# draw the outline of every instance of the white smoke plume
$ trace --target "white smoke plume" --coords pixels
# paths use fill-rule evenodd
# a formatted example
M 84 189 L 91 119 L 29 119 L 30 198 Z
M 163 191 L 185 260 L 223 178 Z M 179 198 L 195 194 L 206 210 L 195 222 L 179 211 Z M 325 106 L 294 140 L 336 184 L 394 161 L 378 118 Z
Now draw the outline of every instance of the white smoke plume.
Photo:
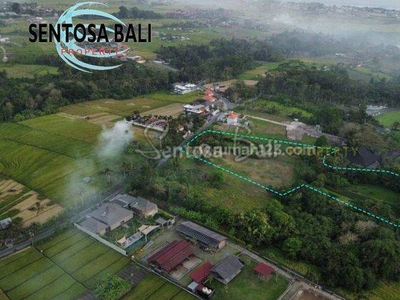
M 120 121 L 115 124 L 113 128 L 109 128 L 103 127 L 103 130 L 99 137 L 98 156 L 103 157 L 109 158 L 119 156 L 123 151 L 126 146 L 132 142 L 134 137 L 131 128 L 131 123 L 126 121 Z

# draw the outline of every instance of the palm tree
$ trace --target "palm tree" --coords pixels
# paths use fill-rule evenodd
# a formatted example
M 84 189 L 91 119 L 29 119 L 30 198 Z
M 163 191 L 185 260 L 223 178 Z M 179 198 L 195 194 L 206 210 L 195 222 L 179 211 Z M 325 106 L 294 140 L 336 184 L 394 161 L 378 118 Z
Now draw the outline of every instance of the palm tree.
M 37 201 L 34 206 L 33 209 L 34 210 L 36 211 L 36 215 L 37 217 L 44 208 L 44 205 L 39 201 Z

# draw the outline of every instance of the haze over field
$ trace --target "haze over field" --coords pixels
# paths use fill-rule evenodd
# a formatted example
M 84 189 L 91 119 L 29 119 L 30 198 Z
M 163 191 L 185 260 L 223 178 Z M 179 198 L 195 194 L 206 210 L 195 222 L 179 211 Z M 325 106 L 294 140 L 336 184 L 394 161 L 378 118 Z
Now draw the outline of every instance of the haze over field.
M 334 5 L 341 6 L 343 5 L 354 6 L 379 7 L 381 7 L 389 9 L 399 9 L 400 11 L 400 1 L 396 0 L 280 0 L 283 2 L 297 2 L 301 3 L 316 2 L 322 3 L 326 5 Z

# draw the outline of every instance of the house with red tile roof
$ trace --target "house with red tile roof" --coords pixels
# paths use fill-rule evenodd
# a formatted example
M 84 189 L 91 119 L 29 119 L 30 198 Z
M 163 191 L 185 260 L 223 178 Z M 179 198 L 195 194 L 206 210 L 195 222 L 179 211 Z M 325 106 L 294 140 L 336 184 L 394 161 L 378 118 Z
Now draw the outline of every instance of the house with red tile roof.
M 205 263 L 198 267 L 195 271 L 190 274 L 191 279 L 199 284 L 203 282 L 209 277 L 211 269 L 213 268 L 213 266 L 210 262 L 206 261 Z
M 180 265 L 193 254 L 193 250 L 189 244 L 185 241 L 179 241 L 175 240 L 169 244 L 149 257 L 147 261 L 151 264 L 168 273 L 173 270 Z
M 216 98 L 210 95 L 204 95 L 202 98 L 203 100 L 211 102 L 215 102 L 216 100 Z
M 238 121 L 238 116 L 235 112 L 231 111 L 228 116 L 227 119 L 227 125 L 237 125 Z
M 275 270 L 270 266 L 264 263 L 259 263 L 259 264 L 255 266 L 254 270 L 260 279 L 264 280 L 268 280 Z

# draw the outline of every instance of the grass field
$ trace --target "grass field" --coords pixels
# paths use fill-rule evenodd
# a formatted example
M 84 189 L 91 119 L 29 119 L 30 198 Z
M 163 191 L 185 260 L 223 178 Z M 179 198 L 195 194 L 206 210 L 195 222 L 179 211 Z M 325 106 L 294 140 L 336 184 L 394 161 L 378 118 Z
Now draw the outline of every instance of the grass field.
M 38 245 L 37 248 L 30 248 L 24 251 L 6 258 L 0 261 L 0 267 L 2 271 L 0 275 L 0 286 L 6 293 L 10 299 L 75 299 L 82 294 L 88 289 L 93 289 L 99 279 L 106 274 L 113 274 L 117 273 L 121 270 L 129 263 L 128 259 L 93 239 L 76 230 L 70 230 L 59 235 L 42 245 Z M 43 250 L 42 254 L 38 249 L 39 249 Z
M 238 108 L 234 110 L 245 115 L 249 115 L 261 118 L 268 119 L 279 122 L 290 122 L 292 119 L 287 116 L 284 116 L 275 114 L 271 114 L 259 111 L 241 108 Z
M 214 159 L 210 160 L 216 164 L 246 177 L 258 183 L 272 187 L 276 189 L 282 189 L 290 187 L 294 182 L 294 160 L 290 158 L 275 158 L 255 159 L 249 158 L 238 163 L 233 156 L 228 156 L 223 158 Z
M 265 63 L 263 62 L 262 64 L 255 69 L 247 71 L 238 77 L 239 79 L 248 80 L 259 80 L 261 76 L 262 75 L 269 71 L 271 71 L 277 69 L 280 64 L 280 63 L 267 62 Z
M 384 282 L 380 282 L 376 288 L 369 292 L 367 294 L 368 299 L 372 300 L 391 299 L 400 299 L 399 297 L 400 293 L 400 284 L 392 282 L 393 283 Z
M 253 135 L 262 136 L 272 138 L 286 138 L 286 127 L 284 126 L 257 119 L 249 118 L 249 121 L 251 125 L 251 130 Z
M 400 122 L 400 110 L 398 111 L 394 111 L 382 114 L 376 117 L 375 118 L 382 124 L 386 127 L 392 127 L 393 123 L 398 122 Z
M 302 109 L 297 108 L 286 105 L 276 102 L 268 100 L 264 100 L 262 99 L 256 101 L 251 104 L 251 107 L 254 108 L 253 110 L 265 111 L 274 109 L 277 112 L 274 114 L 279 115 L 285 117 L 289 117 L 290 119 L 290 115 L 298 115 L 301 122 L 301 117 L 308 118 L 312 116 L 312 114 Z
M 68 106 L 61 108 L 61 112 L 75 116 L 89 116 L 102 113 L 112 114 L 118 116 L 126 116 L 130 115 L 137 110 L 143 114 L 152 113 L 153 110 L 158 109 L 162 109 L 165 114 L 170 113 L 164 107 L 169 105 L 190 103 L 202 97 L 200 92 L 195 92 L 183 95 L 174 95 L 167 92 L 158 92 L 156 93 L 150 94 L 126 100 L 102 99 Z M 176 109 L 175 105 L 171 112 L 176 114 Z
M 198 193 L 202 195 L 203 200 L 210 205 L 222 206 L 228 209 L 234 213 L 244 212 L 255 209 L 262 209 L 266 207 L 266 201 L 268 201 L 268 195 L 263 189 L 256 189 L 251 185 L 244 181 L 236 177 L 226 174 L 222 188 L 217 189 L 209 187 L 204 184 L 204 175 L 215 169 L 207 165 L 199 165 L 194 159 L 190 158 L 186 159 L 184 157 L 181 161 L 181 167 L 190 174 L 192 173 L 198 176 L 199 185 L 192 185 L 193 189 L 198 190 Z
M 362 200 L 370 199 L 378 201 L 382 201 L 388 204 L 393 208 L 395 212 L 400 212 L 400 195 L 397 193 L 387 189 L 383 187 L 370 185 L 353 185 L 348 188 L 344 190 L 338 191 L 343 195 L 352 199 Z
M 0 71 L 6 70 L 8 77 L 17 78 L 32 78 L 35 76 L 33 75 L 38 75 L 57 74 L 58 70 L 58 68 L 49 66 L 39 65 L 33 65 L 13 64 L 6 64 L 2 63 L 1 65 L 0 63 Z
M 162 300 L 194 299 L 196 298 L 181 289 L 159 277 L 152 273 L 149 273 L 138 285 L 133 287 L 133 289 L 122 299 L 127 300 L 132 300 L 141 299 L 139 300 L 153 299 Z
M 371 77 L 379 80 L 380 79 L 384 78 L 388 80 L 392 80 L 392 76 L 389 75 L 381 72 L 376 72 L 371 69 L 372 68 L 364 67 L 360 67 L 358 68 L 348 68 L 347 70 L 349 74 L 351 79 L 358 80 L 368 81 L 372 78 Z
M 238 299 L 267 300 L 276 300 L 285 290 L 288 284 L 281 276 L 274 275 L 267 281 L 260 280 L 254 273 L 253 269 L 256 265 L 256 262 L 252 261 L 248 256 L 241 255 L 240 259 L 244 262 L 245 266 L 242 270 L 243 271 L 229 283 L 226 286 L 214 279 L 209 285 L 215 289 L 215 299 L 225 300 Z

